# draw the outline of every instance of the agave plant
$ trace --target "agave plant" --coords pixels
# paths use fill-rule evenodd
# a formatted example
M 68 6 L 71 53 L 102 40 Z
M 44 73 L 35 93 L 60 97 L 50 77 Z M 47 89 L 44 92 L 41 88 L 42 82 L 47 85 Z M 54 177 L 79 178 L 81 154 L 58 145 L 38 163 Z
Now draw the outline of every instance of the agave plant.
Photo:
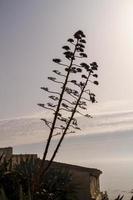
M 25 195 L 25 191 L 23 190 L 22 181 L 23 180 L 21 174 L 19 173 L 19 169 L 18 171 L 12 168 L 12 159 L 7 160 L 6 157 L 3 152 L 3 154 L 0 157 L 0 200 L 17 200 L 15 199 L 24 200 L 31 200 L 31 198 L 30 191 L 27 189 L 28 192 Z M 30 188 L 28 186 L 27 184 L 27 188 Z
M 67 200 L 72 199 L 70 200 L 75 200 L 76 198 L 77 185 L 73 184 L 72 182 L 72 178 L 71 174 L 68 170 L 64 169 L 50 168 L 45 177 L 42 177 L 42 185 L 41 183 L 39 192 L 33 193 L 32 186 L 32 181 L 35 173 L 36 173 L 40 163 L 38 160 L 32 161 L 34 160 L 30 159 L 25 161 L 21 160 L 20 164 L 15 166 L 14 170 L 18 175 L 22 185 L 21 191 L 21 197 L 23 194 L 23 198 L 25 198 L 28 200 L 32 200 L 30 199 L 37 200 L 42 200 L 40 199 L 49 200 Z
M 67 200 L 71 199 L 72 200 L 76 200 L 77 198 L 77 191 L 79 188 L 78 184 L 73 183 L 72 180 L 72 175 L 68 169 L 55 168 L 51 168 L 47 174 L 45 176 L 44 187 L 47 191 L 49 194 L 53 194 L 53 197 L 57 200 Z

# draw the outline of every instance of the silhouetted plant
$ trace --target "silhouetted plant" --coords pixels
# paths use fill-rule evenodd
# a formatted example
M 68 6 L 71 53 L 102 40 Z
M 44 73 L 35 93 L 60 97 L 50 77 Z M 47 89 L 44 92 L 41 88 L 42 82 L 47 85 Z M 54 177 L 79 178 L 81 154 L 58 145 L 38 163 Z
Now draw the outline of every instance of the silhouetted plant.
M 61 69 L 52 70 L 55 75 L 56 73 L 56 77 L 48 77 L 49 80 L 60 86 L 57 91 L 50 90 L 49 88 L 45 86 L 41 87 L 42 90 L 50 94 L 49 97 L 49 102 L 45 104 L 40 102 L 38 105 L 45 109 L 50 110 L 54 115 L 53 119 L 54 120 L 50 121 L 45 118 L 41 119 L 46 125 L 50 130 L 45 149 L 42 161 L 39 172 L 39 180 L 41 180 L 42 175 L 45 174 L 55 157 L 66 134 L 75 133 L 76 130 L 80 130 L 77 119 L 75 115 L 77 113 L 86 117 L 90 119 L 91 115 L 87 113 L 87 104 L 89 102 L 96 103 L 95 95 L 88 87 L 88 83 L 98 85 L 98 81 L 96 80 L 98 76 L 97 74 L 98 66 L 96 62 L 88 63 L 87 58 L 88 57 L 85 51 L 85 45 L 86 41 L 85 38 L 85 34 L 80 30 L 74 34 L 74 37 L 67 40 L 69 44 L 62 47 L 64 51 L 63 53 L 65 57 L 66 62 L 62 62 L 62 60 L 58 58 L 54 58 L 52 62 L 56 63 Z M 52 137 L 57 135 L 61 135 L 50 160 L 47 166 L 44 165 L 46 159 L 52 138 Z M 82 112 L 82 110 L 86 112 Z
M 35 192 L 31 191 L 33 182 L 33 178 L 36 172 L 36 169 L 39 165 L 40 160 L 33 160 L 32 158 L 28 159 L 28 158 L 24 161 L 22 157 L 20 162 L 14 165 L 12 169 L 7 171 L 6 168 L 2 168 L 2 175 L 0 178 L 0 200 L 43 200 L 41 199 L 48 200 L 63 200 L 61 199 L 67 200 L 72 199 L 70 200 L 75 200 L 78 188 L 76 184 L 72 182 L 72 176 L 68 169 L 62 168 L 59 169 L 55 167 L 54 168 L 50 168 L 45 175 L 45 177 L 42 177 L 42 183 L 40 187 L 40 192 Z M 4 160 L 3 163 L 5 162 Z
M 16 173 L 15 175 L 11 170 L 12 166 L 12 161 L 11 159 L 7 160 L 6 157 L 7 156 L 3 153 L 0 157 L 0 198 L 4 200 L 5 199 L 9 199 L 11 200 L 18 199 L 19 195 L 19 181 L 16 177 Z
M 64 168 L 60 169 L 56 168 L 50 168 L 45 176 L 44 181 L 44 188 L 46 189 L 47 193 L 52 195 L 54 200 L 77 200 L 77 192 L 79 188 L 79 186 L 72 182 L 72 175 L 69 170 Z

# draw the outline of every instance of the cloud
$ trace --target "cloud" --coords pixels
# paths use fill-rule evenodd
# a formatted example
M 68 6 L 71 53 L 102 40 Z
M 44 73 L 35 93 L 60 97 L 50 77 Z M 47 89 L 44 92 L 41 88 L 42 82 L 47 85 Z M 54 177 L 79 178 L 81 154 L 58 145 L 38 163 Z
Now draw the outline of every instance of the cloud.
M 1 120 L 0 123 L 0 146 L 10 145 L 29 144 L 39 142 L 46 140 L 46 139 L 48 135 L 48 129 L 43 122 L 40 121 L 40 117 L 38 116 L 48 116 L 48 118 L 52 117 L 46 113 L 42 114 L 39 113 L 33 116 L 25 117 L 13 119 Z M 133 130 L 133 111 L 122 111 L 120 112 L 107 112 L 103 113 L 97 112 L 94 116 L 94 117 L 89 119 L 81 116 L 77 116 L 79 124 L 80 128 L 81 126 L 81 131 L 77 132 L 77 136 L 85 135 L 87 134 L 91 135 L 96 134 L 106 134 L 115 133 L 121 131 L 129 130 Z M 109 108 L 111 106 L 103 105 L 103 107 Z M 75 134 L 70 135 L 75 137 Z M 106 110 L 108 109 L 103 109 Z
M 88 119 L 78 115 L 77 117 L 79 125 L 80 128 L 81 126 L 81 131 L 77 131 L 77 132 L 78 133 L 69 135 L 69 137 L 71 136 L 76 137 L 74 136 L 89 135 L 104 135 L 115 134 L 121 131 L 121 132 L 129 130 L 133 130 L 133 114 L 132 103 L 128 101 L 111 101 L 102 103 L 95 104 L 91 104 L 88 108 L 89 114 L 92 114 L 93 118 Z M 43 122 L 40 121 L 40 118 L 45 117 L 43 118 L 51 119 L 53 116 L 50 112 L 46 110 L 46 111 L 40 113 L 40 112 L 36 113 L 33 115 L 27 116 L 23 116 L 18 118 L 14 118 L 10 119 L 0 120 L 0 146 L 18 145 L 25 144 L 30 144 L 45 141 L 47 138 L 49 131 L 48 129 Z

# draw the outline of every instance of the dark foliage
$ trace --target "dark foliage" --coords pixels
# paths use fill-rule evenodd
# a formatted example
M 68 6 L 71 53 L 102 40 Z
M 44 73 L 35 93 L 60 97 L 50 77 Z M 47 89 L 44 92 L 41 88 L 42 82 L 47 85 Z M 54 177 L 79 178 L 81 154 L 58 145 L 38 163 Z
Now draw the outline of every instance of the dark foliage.
M 12 169 L 3 168 L 4 165 L 9 166 L 9 162 L 5 161 L 3 161 L 0 165 L 0 191 L 3 190 L 6 196 L 7 200 L 22 200 L 20 199 L 27 200 L 63 200 L 61 199 L 68 200 L 76 200 L 77 186 L 74 186 L 76 185 L 72 183 L 72 178 L 71 174 L 68 170 L 64 169 L 58 169 L 54 168 L 50 169 L 49 170 L 45 176 L 46 177 L 42 177 L 42 185 L 40 185 L 40 188 L 38 192 L 34 193 L 32 190 L 33 178 L 39 165 L 40 161 L 39 160 L 27 159 L 25 162 L 22 158 L 19 164 L 14 165 Z M 5 200 L 5 198 L 0 199 Z

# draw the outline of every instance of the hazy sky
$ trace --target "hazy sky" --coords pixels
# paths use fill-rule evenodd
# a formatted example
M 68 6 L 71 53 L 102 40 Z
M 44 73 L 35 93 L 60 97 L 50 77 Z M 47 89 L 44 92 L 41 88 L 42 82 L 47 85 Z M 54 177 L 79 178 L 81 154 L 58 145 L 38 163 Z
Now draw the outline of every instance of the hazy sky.
M 114 187 L 121 188 L 132 188 L 133 182 L 132 168 L 133 162 L 132 158 L 133 152 L 132 137 L 133 123 L 133 51 L 133 0 L 34 0 L 0 0 L 0 146 L 6 146 L 11 145 L 15 146 L 15 153 L 35 152 L 42 154 L 42 150 L 44 146 L 42 142 L 46 137 L 44 127 L 38 119 L 42 109 L 38 108 L 37 103 L 45 101 L 45 95 L 40 90 L 40 86 L 49 84 L 46 77 L 50 75 L 53 67 L 52 58 L 61 56 L 62 52 L 61 47 L 65 44 L 67 39 L 75 32 L 80 29 L 86 34 L 87 39 L 86 51 L 90 62 L 95 61 L 99 64 L 99 79 L 100 85 L 97 87 L 96 92 L 99 103 L 93 107 L 91 104 L 89 110 L 95 117 L 87 123 L 82 119 L 80 120 L 83 133 L 80 137 L 67 138 L 60 152 L 56 158 L 61 161 L 79 164 L 98 168 L 104 171 L 103 178 L 106 188 Z M 32 116 L 31 118 L 22 118 L 22 116 Z M 13 120 L 16 117 L 20 117 L 19 119 Z M 33 119 L 33 115 L 38 117 Z M 12 120 L 2 120 L 9 118 Z
M 133 80 L 132 76 L 133 72 L 133 55 L 133 25 L 132 21 L 133 15 L 133 0 L 68 0 L 27 0 L 0 0 L 0 84 L 0 119 L 11 118 L 18 116 L 30 115 L 40 111 L 36 104 L 42 100 L 44 96 L 39 89 L 41 85 L 46 85 L 46 77 L 51 74 L 51 66 L 53 65 L 51 61 L 53 57 L 60 57 L 62 52 L 61 47 L 72 34 L 79 29 L 83 30 L 87 37 L 87 52 L 89 56 L 89 61 L 96 61 L 99 65 L 99 77 L 100 85 L 96 91 L 99 102 L 114 107 L 109 109 L 115 109 L 117 105 L 122 105 L 120 109 L 123 108 L 123 104 L 128 105 L 129 109 L 133 109 L 133 88 L 132 90 Z

